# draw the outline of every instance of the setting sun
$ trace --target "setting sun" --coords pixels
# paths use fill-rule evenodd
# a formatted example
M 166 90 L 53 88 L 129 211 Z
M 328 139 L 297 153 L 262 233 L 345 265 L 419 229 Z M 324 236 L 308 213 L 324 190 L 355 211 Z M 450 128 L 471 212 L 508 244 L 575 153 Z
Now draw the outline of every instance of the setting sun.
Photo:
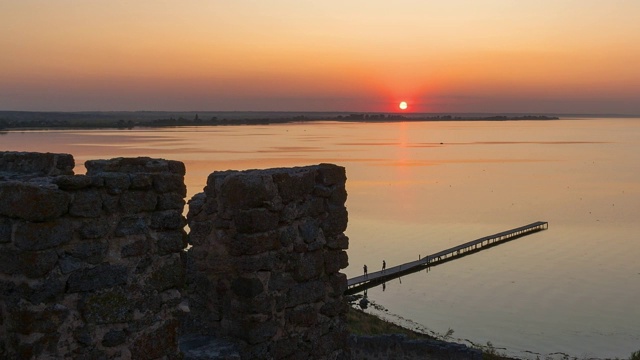
M 407 102 L 403 101 L 399 103 L 399 107 L 401 110 L 405 110 L 409 107 L 408 106 Z

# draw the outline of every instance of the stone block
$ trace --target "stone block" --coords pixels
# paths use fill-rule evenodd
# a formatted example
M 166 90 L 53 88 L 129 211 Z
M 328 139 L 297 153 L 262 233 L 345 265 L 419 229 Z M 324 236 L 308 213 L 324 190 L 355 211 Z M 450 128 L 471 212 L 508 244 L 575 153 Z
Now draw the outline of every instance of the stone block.
M 66 213 L 68 210 L 70 199 L 70 195 L 54 187 L 44 187 L 29 183 L 9 182 L 0 182 L 0 215 L 16 218 L 20 218 L 29 221 L 44 221 L 57 218 Z
M 131 182 L 130 178 L 128 174 L 116 173 L 103 173 L 102 176 L 104 180 L 104 185 L 106 188 L 108 193 L 114 195 L 120 194 L 129 189 Z
M 35 251 L 19 251 L 8 249 L 3 249 L 0 253 L 0 272 L 11 275 L 15 275 L 22 274 L 30 278 L 38 278 L 45 275 L 54 268 L 58 260 L 58 256 L 55 250 Z
M 231 174 L 225 178 L 221 186 L 220 194 L 225 207 L 233 210 L 240 209 L 246 209 L 264 207 L 274 200 L 277 195 L 277 188 L 273 182 L 272 177 L 267 175 L 254 174 L 250 172 L 244 173 L 235 173 Z
M 293 273 L 294 279 L 300 282 L 318 278 L 324 271 L 324 266 L 323 251 L 314 251 L 300 254 L 296 263 L 295 272 Z
M 274 359 L 289 359 L 306 358 L 300 348 L 298 342 L 300 340 L 292 337 L 287 337 L 273 342 L 272 351 Z
M 102 202 L 104 211 L 110 214 L 115 214 L 119 212 L 120 211 L 119 202 L 119 195 L 117 194 L 109 194 L 105 192 L 101 195 L 102 199 Z
M 60 189 L 65 190 L 77 190 L 86 188 L 92 185 L 92 178 L 85 175 L 62 175 L 55 178 L 54 182 Z
M 316 181 L 323 185 L 327 186 L 336 185 L 342 184 L 346 182 L 346 172 L 344 167 L 339 166 L 332 164 L 320 164 L 318 167 L 318 174 L 316 177 Z
M 124 266 L 116 265 L 103 264 L 92 268 L 77 270 L 71 273 L 67 281 L 68 293 L 84 292 L 110 288 L 119 285 L 125 284 L 127 281 L 127 270 Z
M 122 323 L 130 321 L 134 318 L 133 303 L 122 289 L 116 288 L 96 293 L 88 294 L 80 303 L 80 310 L 83 317 L 88 324 L 105 324 Z
M 287 291 L 298 284 L 293 278 L 291 274 L 283 272 L 275 272 L 271 274 L 269 284 L 269 288 L 268 286 L 269 291 L 284 292 L 289 292 Z
M 135 256 L 139 256 L 147 254 L 151 251 L 151 244 L 149 240 L 145 239 L 139 239 L 141 240 L 136 240 L 130 243 L 123 246 L 121 250 L 121 256 L 124 258 Z
M 315 183 L 315 174 L 310 166 L 305 168 L 295 168 L 273 174 L 273 182 L 277 185 L 281 198 L 285 203 L 295 200 L 300 200 L 312 193 Z
M 85 166 L 89 175 L 104 173 L 115 172 L 135 174 L 138 173 L 156 173 L 169 172 L 184 175 L 185 171 L 184 164 L 177 161 L 158 159 L 147 157 L 124 158 L 120 157 L 107 160 L 92 160 L 85 162 Z
M 337 235 L 326 238 L 326 244 L 329 249 L 338 250 L 336 249 L 344 250 L 348 249 L 349 243 L 349 239 L 346 235 L 342 234 Z
M 85 220 L 80 227 L 78 232 L 81 238 L 86 239 L 97 239 L 105 237 L 111 229 L 111 225 L 108 220 L 104 218 L 99 219 Z
M 12 295 L 14 295 L 29 302 L 34 305 L 38 305 L 42 303 L 47 304 L 57 303 L 61 301 L 65 293 L 65 282 L 61 280 L 57 274 L 53 273 L 45 278 L 40 278 L 30 284 L 21 283 Z M 17 299 L 12 299 L 11 301 L 20 301 Z
M 68 274 L 74 271 L 84 268 L 87 265 L 81 260 L 72 256 L 63 253 L 58 260 L 58 264 L 60 271 L 64 274 Z
M 313 303 L 319 301 L 324 298 L 325 292 L 325 286 L 323 282 L 319 280 L 315 281 L 312 281 L 299 284 L 289 289 L 287 299 L 287 307 L 293 307 L 298 305 L 305 304 Z
M 13 225 L 11 220 L 4 218 L 0 218 L 0 244 L 3 243 L 8 243 L 12 241 L 12 231 Z
M 278 233 L 275 231 L 248 235 L 246 234 L 238 234 L 236 238 L 231 240 L 229 247 L 229 253 L 234 256 L 247 255 L 253 255 L 272 250 L 277 250 L 280 246 Z
M 67 249 L 68 254 L 78 259 L 81 259 L 85 261 L 90 264 L 97 264 L 101 263 L 107 253 L 109 247 L 107 242 L 103 240 L 94 240 L 90 241 L 85 241 L 76 243 L 71 246 Z
M 341 269 L 348 267 L 348 254 L 344 251 L 328 251 L 324 253 L 324 258 L 325 272 L 328 274 L 336 273 Z
M 330 207 L 342 207 L 346 203 L 347 197 L 347 193 L 346 189 L 345 184 L 341 184 L 339 185 L 335 185 L 331 194 L 329 198 L 329 203 Z
M 144 234 L 148 231 L 146 220 L 143 216 L 129 216 L 124 218 L 119 222 L 115 231 L 115 235 L 119 237 L 127 236 L 132 235 Z
M 245 341 L 252 345 L 264 342 L 270 340 L 277 333 L 280 326 L 276 321 L 261 321 L 241 320 L 239 319 L 231 325 L 230 331 L 232 335 Z
M 278 269 L 281 265 L 278 258 L 269 253 L 264 253 L 251 256 L 244 256 L 238 257 L 233 259 L 233 269 L 240 273 L 254 273 L 258 271 L 270 271 Z
M 58 304 L 48 306 L 42 310 L 30 309 L 29 308 L 12 311 L 9 316 L 8 323 L 9 329 L 20 334 L 27 335 L 35 333 L 55 333 L 64 322 L 69 314 L 69 309 L 62 305 Z
M 166 193 L 158 195 L 157 206 L 157 210 L 178 210 L 182 212 L 185 205 L 185 201 L 183 197 L 178 194 L 174 193 Z
M 345 300 L 341 299 L 336 300 L 332 300 L 328 301 L 321 307 L 320 312 L 322 314 L 329 317 L 334 317 L 345 314 L 349 310 L 349 306 Z
M 157 194 L 152 191 L 134 190 L 122 193 L 119 199 L 121 209 L 126 213 L 133 214 L 142 212 L 153 211 L 155 210 L 157 202 Z
M 305 305 L 300 305 L 286 311 L 286 324 L 289 326 L 295 326 L 310 327 L 317 323 L 318 319 L 318 312 L 316 308 L 312 305 L 304 304 Z
M 347 278 L 345 274 L 341 273 L 335 273 L 329 276 L 329 283 L 331 290 L 329 295 L 334 297 L 338 297 L 343 295 L 347 288 Z
M 161 255 L 165 255 L 171 253 L 179 252 L 183 250 L 187 245 L 187 237 L 186 233 L 182 230 L 175 230 L 177 231 L 159 232 L 158 235 L 157 245 L 158 247 L 158 253 Z
M 160 193 L 168 193 L 170 192 L 178 194 L 183 197 L 187 196 L 186 195 L 186 186 L 184 183 L 184 178 L 182 175 L 172 174 L 161 173 L 153 175 L 153 185 L 155 190 Z
M 73 194 L 73 198 L 69 208 L 69 214 L 73 216 L 92 218 L 99 217 L 102 213 L 102 197 L 100 192 L 94 189 L 90 190 L 86 190 L 78 191 Z
M 82 326 L 84 327 L 79 327 L 74 329 L 72 333 L 73 339 L 75 339 L 80 345 L 87 346 L 91 346 L 94 344 L 94 340 L 91 333 L 90 329 L 86 326 Z
M 22 250 L 41 250 L 55 247 L 68 242 L 72 239 L 72 229 L 70 221 L 61 220 L 56 221 L 43 222 L 39 223 L 23 222 L 17 224 L 14 235 L 14 243 L 16 247 Z
M 189 242 L 194 245 L 200 245 L 204 244 L 205 240 L 214 229 L 213 222 L 211 221 L 191 221 L 189 224 L 190 228 L 189 237 Z
M 263 208 L 257 208 L 259 209 L 240 210 L 234 219 L 236 230 L 240 233 L 245 233 L 250 234 L 274 230 L 278 227 L 279 219 L 278 214 Z
M 149 268 L 152 265 L 153 261 L 151 257 L 150 256 L 146 256 L 146 257 L 141 258 L 138 262 L 135 269 L 135 273 L 136 275 L 145 273 Z
M 169 230 L 182 229 L 185 225 L 185 219 L 179 211 L 175 210 L 167 210 L 163 211 L 157 211 L 152 214 L 151 219 L 150 228 L 158 230 Z
M 264 292 L 264 286 L 261 281 L 257 278 L 249 278 L 241 277 L 236 279 L 231 282 L 231 288 L 235 295 L 242 298 L 249 299 L 258 296 Z
M 184 163 L 180 161 L 171 160 L 167 160 L 168 166 L 168 170 L 172 173 L 177 174 L 183 176 L 186 174 L 186 168 Z
M 103 337 L 101 344 L 105 347 L 114 347 L 122 344 L 126 342 L 127 338 L 127 333 L 123 330 L 112 329 L 107 332 Z
M 169 320 L 156 327 L 156 328 L 138 335 L 133 341 L 131 348 L 131 355 L 133 359 L 149 360 L 163 357 L 172 358 L 177 358 L 178 348 L 177 336 L 178 326 L 178 322 L 174 320 Z
M 297 226 L 285 226 L 287 227 L 282 227 L 278 230 L 279 238 L 280 243 L 282 247 L 287 247 L 294 243 L 295 243 L 298 238 L 298 234 Z
M 40 176 L 73 175 L 73 170 L 75 163 L 72 155 L 61 153 L 48 153 L 26 152 L 0 152 L 0 171 L 29 174 Z
M 140 190 L 147 190 L 151 188 L 153 184 L 153 180 L 152 175 L 143 173 L 134 173 L 130 175 L 131 183 L 131 189 Z
M 315 242 L 321 234 L 319 227 L 314 220 L 309 220 L 303 222 L 299 224 L 298 229 L 300 235 L 303 241 L 308 244 Z
M 162 291 L 173 288 L 182 288 L 184 281 L 185 270 L 180 262 L 176 260 L 176 262 L 166 265 L 153 272 L 150 280 L 150 284 L 154 289 L 158 291 Z
M 328 214 L 327 218 L 322 222 L 321 227 L 324 232 L 325 236 L 334 236 L 338 235 L 342 233 L 346 230 L 348 221 L 348 214 L 346 208 L 342 207 L 341 208 L 333 209 Z

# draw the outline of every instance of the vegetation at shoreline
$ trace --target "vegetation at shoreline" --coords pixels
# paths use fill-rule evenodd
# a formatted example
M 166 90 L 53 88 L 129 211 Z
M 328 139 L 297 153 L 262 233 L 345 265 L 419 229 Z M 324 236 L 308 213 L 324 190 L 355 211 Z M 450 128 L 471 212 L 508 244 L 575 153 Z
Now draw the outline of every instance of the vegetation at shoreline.
M 557 120 L 559 117 L 542 115 L 457 115 L 437 114 L 361 113 L 309 112 L 182 112 L 175 113 L 163 112 L 41 112 L 0 111 L 0 130 L 51 129 L 86 129 L 105 128 L 128 129 L 138 127 L 215 126 L 242 125 L 261 125 L 304 122 L 324 121 L 369 122 L 419 121 L 506 121 L 529 120 Z
M 367 335 L 371 336 L 380 335 L 399 334 L 406 335 L 408 338 L 416 340 L 437 340 L 444 341 L 453 334 L 453 330 L 449 330 L 443 339 L 438 339 L 432 336 L 411 330 L 386 321 L 363 311 L 350 307 L 347 317 L 347 321 L 349 332 L 356 335 Z M 478 347 L 483 353 L 483 358 L 495 360 L 518 360 L 500 354 L 489 342 L 487 347 L 482 346 Z
M 403 334 L 412 339 L 435 339 L 434 337 L 411 330 L 383 320 L 373 315 L 368 314 L 363 311 L 350 307 L 347 316 L 348 329 L 350 333 L 358 335 L 374 335 L 397 334 Z
M 349 332 L 356 335 L 377 335 L 402 334 L 412 339 L 418 340 L 422 339 L 429 340 L 441 340 L 429 335 L 411 330 L 386 321 L 363 311 L 350 307 L 347 316 L 347 321 Z M 513 358 L 500 353 L 498 349 L 496 349 L 490 341 L 486 345 L 474 346 L 483 352 L 483 359 L 496 360 L 518 360 L 518 358 Z M 629 356 L 628 360 L 640 360 L 640 350 L 634 352 Z M 583 360 L 564 354 L 555 354 L 561 356 L 560 360 Z M 538 360 L 553 360 L 559 358 L 549 355 L 543 357 L 538 356 Z M 450 330 L 444 338 L 446 339 L 454 330 Z M 614 359 L 617 360 L 625 360 L 623 359 Z

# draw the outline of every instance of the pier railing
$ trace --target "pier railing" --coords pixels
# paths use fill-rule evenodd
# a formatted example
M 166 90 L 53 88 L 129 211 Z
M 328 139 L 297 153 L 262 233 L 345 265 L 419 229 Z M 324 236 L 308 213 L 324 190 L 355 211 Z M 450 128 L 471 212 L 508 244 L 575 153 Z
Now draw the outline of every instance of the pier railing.
M 345 294 L 353 294 L 395 278 L 411 273 L 480 251 L 548 228 L 548 222 L 542 221 L 538 221 L 527 225 L 480 238 L 427 256 L 414 261 L 409 262 L 382 270 L 365 274 L 348 279 L 348 288 Z

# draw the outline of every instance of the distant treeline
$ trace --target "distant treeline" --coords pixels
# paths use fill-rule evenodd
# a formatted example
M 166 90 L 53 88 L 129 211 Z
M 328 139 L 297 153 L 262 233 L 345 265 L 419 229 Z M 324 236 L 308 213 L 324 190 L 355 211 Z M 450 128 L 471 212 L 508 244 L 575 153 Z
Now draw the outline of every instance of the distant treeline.
M 167 113 L 163 112 L 73 112 L 69 113 L 59 112 L 6 112 L 0 112 L 0 130 L 23 129 L 45 129 L 106 128 L 116 128 L 127 129 L 135 127 L 165 127 L 188 126 L 239 125 L 258 125 L 321 121 L 370 122 L 413 121 L 452 121 L 461 120 L 484 121 L 537 120 L 555 120 L 559 117 L 542 115 L 527 115 L 509 116 L 505 115 L 485 116 L 466 116 L 415 114 L 353 113 L 329 113 L 243 112 L 222 112 L 218 113 L 206 112 L 202 115 L 194 112 L 187 112 L 179 116 L 166 118 Z

